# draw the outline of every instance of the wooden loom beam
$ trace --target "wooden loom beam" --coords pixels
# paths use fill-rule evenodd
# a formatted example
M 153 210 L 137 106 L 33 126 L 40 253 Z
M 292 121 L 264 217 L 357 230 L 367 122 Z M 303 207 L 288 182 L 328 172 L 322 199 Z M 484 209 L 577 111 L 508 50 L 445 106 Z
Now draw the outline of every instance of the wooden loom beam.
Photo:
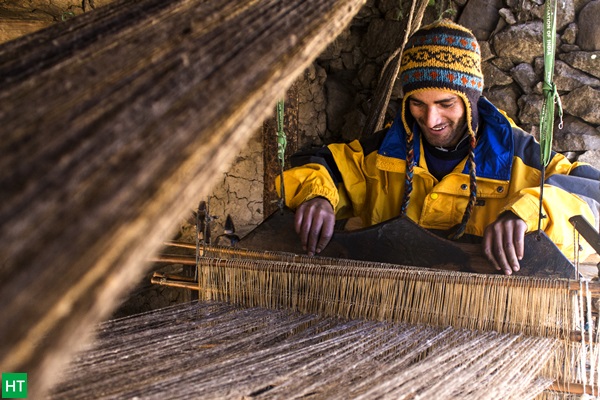
M 300 74 L 350 22 L 365 0 L 170 0 L 119 0 L 111 5 L 0 46 L 0 120 L 3 136 L 0 146 L 0 282 L 0 370 L 29 372 L 29 397 L 38 398 L 53 383 L 57 369 L 83 344 L 90 326 L 107 317 L 148 266 L 146 261 L 196 201 L 209 193 L 219 171 L 225 167 L 273 109 L 275 102 Z
M 192 266 L 198 264 L 195 256 L 178 255 L 168 254 L 162 254 L 149 258 L 149 261 L 161 263 L 176 264 L 188 265 Z M 600 282 L 594 281 L 588 283 L 588 289 L 590 294 L 595 298 L 600 296 Z M 249 250 L 238 248 L 222 248 L 221 250 L 225 254 L 234 254 L 242 256 Z M 570 290 L 577 291 L 581 289 L 581 283 L 577 280 L 570 280 L 568 284 Z M 195 250 L 195 245 L 191 244 L 172 242 L 167 242 L 168 245 L 172 245 L 178 247 L 186 248 Z M 294 257 L 299 260 L 301 259 L 308 259 L 308 256 L 298 255 Z M 510 279 L 506 279 L 499 284 L 510 284 Z M 318 260 L 318 257 L 313 260 Z
M 200 291 L 201 289 L 197 282 L 191 282 L 186 277 L 155 272 L 151 279 L 151 283 L 153 284 L 196 291 Z M 570 341 L 581 342 L 582 338 L 582 331 L 570 331 L 569 335 Z M 561 389 L 553 388 L 552 390 L 567 392 L 571 389 Z M 560 384 L 558 383 L 554 385 L 558 387 L 561 385 L 565 387 L 569 385 L 565 384 Z M 572 393 L 579 394 L 584 394 L 581 392 L 577 391 Z M 576 384 L 571 383 L 570 385 L 574 385 L 573 388 L 577 388 Z M 598 342 L 593 339 L 594 344 Z M 572 389 L 574 390 L 580 390 L 578 389 Z

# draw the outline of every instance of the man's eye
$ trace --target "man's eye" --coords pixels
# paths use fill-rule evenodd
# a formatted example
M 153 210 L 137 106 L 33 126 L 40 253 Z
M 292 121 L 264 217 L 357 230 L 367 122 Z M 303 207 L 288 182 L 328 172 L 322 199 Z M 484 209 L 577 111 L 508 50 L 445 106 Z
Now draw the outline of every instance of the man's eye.
M 454 105 L 453 101 L 452 103 L 443 103 L 440 105 L 444 108 L 450 108 Z

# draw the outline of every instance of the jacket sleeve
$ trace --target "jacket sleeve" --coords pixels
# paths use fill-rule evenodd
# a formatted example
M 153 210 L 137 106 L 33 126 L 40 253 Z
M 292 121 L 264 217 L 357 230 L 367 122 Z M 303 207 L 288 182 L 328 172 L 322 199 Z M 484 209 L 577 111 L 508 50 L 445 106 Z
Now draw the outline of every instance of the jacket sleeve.
M 339 195 L 334 181 L 328 171 L 327 167 L 319 163 L 310 163 L 305 165 L 289 169 L 283 173 L 285 196 L 285 202 L 288 207 L 295 209 L 306 201 L 316 197 L 324 197 L 336 208 L 339 202 Z M 281 194 L 280 181 L 279 176 L 275 181 L 277 193 Z
M 364 140 L 356 140 L 348 144 L 337 143 L 322 148 L 296 153 L 290 159 L 293 168 L 283 172 L 286 205 L 294 209 L 304 202 L 316 197 L 324 197 L 333 205 L 338 218 L 344 218 L 352 215 L 351 206 L 352 202 L 346 189 L 346 181 L 354 181 L 353 173 L 362 177 L 364 155 L 368 152 L 376 151 L 379 145 L 385 136 L 387 129 L 377 133 Z M 275 183 L 277 193 L 281 193 L 279 176 Z M 354 184 L 351 196 L 360 196 Z
M 546 183 L 555 187 L 560 188 L 572 194 L 577 196 L 587 203 L 593 214 L 596 228 L 598 228 L 600 221 L 600 171 L 587 164 L 579 163 L 575 163 L 567 175 L 561 174 L 554 174 L 547 179 Z M 588 221 L 591 223 L 594 221 Z
M 542 219 L 540 227 L 563 252 L 567 257 L 572 257 L 574 253 L 574 228 L 569 221 L 572 216 L 581 215 L 598 228 L 600 207 L 600 171 L 586 164 L 576 163 L 572 164 L 561 155 L 556 155 L 546 169 L 546 179 L 542 195 L 542 212 L 546 217 Z M 535 231 L 538 227 L 539 217 L 540 187 L 531 187 L 523 189 L 514 195 L 503 211 L 511 211 L 524 220 L 528 226 L 528 231 Z M 590 246 L 585 246 L 581 257 L 586 257 L 594 252 Z

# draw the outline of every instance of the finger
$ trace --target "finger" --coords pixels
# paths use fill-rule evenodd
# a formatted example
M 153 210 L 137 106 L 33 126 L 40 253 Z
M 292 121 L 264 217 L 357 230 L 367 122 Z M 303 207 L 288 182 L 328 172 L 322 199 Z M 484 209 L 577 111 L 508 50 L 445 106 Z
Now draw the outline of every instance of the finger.
M 315 254 L 318 242 L 320 237 L 323 224 L 323 220 L 316 215 L 312 218 L 311 225 L 309 230 L 307 246 L 307 253 L 311 256 Z
M 527 224 L 523 220 L 519 220 L 515 229 L 514 234 L 514 238 L 516 254 L 518 260 L 522 260 L 524 256 L 524 237 L 526 233 L 527 229 Z
M 305 217 L 300 234 L 300 237 L 303 248 L 303 250 L 309 252 L 309 246 L 310 234 L 312 227 L 311 222 L 313 222 L 309 219 Z
M 335 219 L 333 216 L 329 216 L 324 219 L 322 229 L 321 227 L 320 237 L 317 245 L 316 252 L 317 254 L 321 252 L 327 245 L 331 239 L 333 235 L 335 223 Z
M 303 221 L 305 204 L 302 204 L 296 209 L 294 221 L 294 227 L 297 234 L 301 234 L 302 225 Z
M 505 275 L 512 275 L 512 269 L 507 259 L 504 247 L 505 238 L 504 233 L 501 229 L 494 235 L 493 244 L 493 256 L 496 262 Z
M 306 207 L 302 213 L 302 218 L 299 230 L 300 241 L 301 241 L 304 251 L 307 251 L 308 247 L 308 243 L 311 229 L 312 229 L 312 222 L 313 218 L 312 216 L 313 212 L 311 207 Z
M 520 268 L 515 245 L 512 227 L 508 226 L 506 231 L 503 237 L 503 253 L 507 262 L 507 266 L 513 271 L 518 271 Z
M 487 228 L 484 233 L 483 242 L 483 251 L 486 258 L 493 266 L 497 270 L 501 270 L 501 266 L 497 263 L 493 253 L 493 230 Z

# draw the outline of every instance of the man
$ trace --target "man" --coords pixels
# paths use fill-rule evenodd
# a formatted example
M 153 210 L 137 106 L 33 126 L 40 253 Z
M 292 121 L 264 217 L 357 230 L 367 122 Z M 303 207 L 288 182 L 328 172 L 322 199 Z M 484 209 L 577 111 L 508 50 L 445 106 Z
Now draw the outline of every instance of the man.
M 524 234 L 538 229 L 540 189 L 540 147 L 533 137 L 516 127 L 514 123 L 482 96 L 483 82 L 479 45 L 469 30 L 447 19 L 419 29 L 409 40 L 402 56 L 400 74 L 403 91 L 402 105 L 391 127 L 368 138 L 346 144 L 333 144 L 310 154 L 299 154 L 292 162 L 305 164 L 284 172 L 285 197 L 288 207 L 296 209 L 295 225 L 305 249 L 311 256 L 323 250 L 332 237 L 335 219 L 359 216 L 366 227 L 400 215 L 406 216 L 424 228 L 445 234 L 452 239 L 460 239 L 463 235 L 480 239 L 485 254 L 494 267 L 508 275 L 519 270 L 519 260 L 524 256 Z M 568 258 L 574 256 L 574 233 L 568 218 L 580 214 L 597 227 L 600 192 L 600 172 L 587 164 L 571 163 L 562 155 L 555 153 L 545 171 L 546 182 L 543 192 L 543 216 L 540 226 Z M 593 251 L 586 246 L 579 256 L 586 257 Z

